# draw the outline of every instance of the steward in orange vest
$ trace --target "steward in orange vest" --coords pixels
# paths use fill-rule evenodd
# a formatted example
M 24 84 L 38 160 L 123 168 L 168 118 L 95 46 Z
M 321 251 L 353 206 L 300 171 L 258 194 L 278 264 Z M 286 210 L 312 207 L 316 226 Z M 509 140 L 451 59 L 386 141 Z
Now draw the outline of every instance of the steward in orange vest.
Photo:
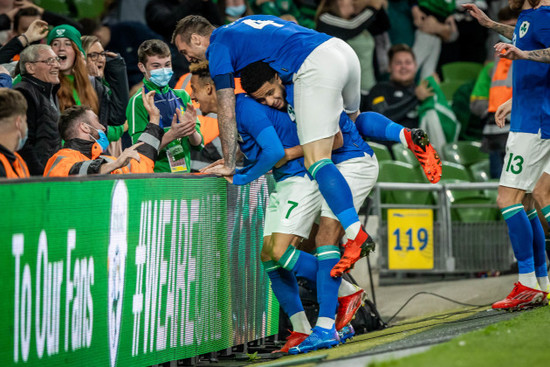
M 488 112 L 495 113 L 500 105 L 512 98 L 512 60 L 504 58 L 500 58 L 494 67 L 489 94 L 489 99 Z
M 28 128 L 26 120 L 27 102 L 21 93 L 15 90 L 4 88 L 0 88 L 0 178 L 16 179 L 19 178 L 26 178 L 30 176 L 28 168 L 25 162 L 22 158 L 16 151 L 22 148 L 27 140 Z
M 8 149 L 1 145 L 0 146 L 0 177 L 4 177 L 9 179 L 18 178 L 28 178 L 30 175 L 26 164 L 18 153 L 9 151 Z
M 108 141 L 94 112 L 88 106 L 74 106 L 64 111 L 61 116 L 59 126 L 60 134 L 65 141 L 64 148 L 60 150 L 49 159 L 46 165 L 44 173 L 44 177 L 64 177 L 73 175 L 142 173 L 153 173 L 164 130 L 158 126 L 158 118 L 156 122 L 150 113 L 151 120 L 139 139 L 138 143 L 127 149 L 117 158 L 102 154 L 108 145 Z

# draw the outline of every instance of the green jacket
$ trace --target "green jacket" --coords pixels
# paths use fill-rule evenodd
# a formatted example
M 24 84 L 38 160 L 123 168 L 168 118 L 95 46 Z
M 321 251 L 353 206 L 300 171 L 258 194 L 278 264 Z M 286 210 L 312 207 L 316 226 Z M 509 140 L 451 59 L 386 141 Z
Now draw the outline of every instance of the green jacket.
M 419 115 L 419 124 L 421 128 L 430 130 L 430 127 L 426 128 L 427 121 L 430 119 L 433 121 L 438 120 L 439 140 L 440 143 L 449 143 L 457 140 L 460 130 L 460 125 L 454 113 L 447 102 L 446 98 L 438 84 L 432 76 L 425 78 L 435 94 L 431 97 L 426 98 L 420 105 L 418 113 Z M 435 126 L 432 125 L 431 133 L 433 134 Z
M 456 8 L 456 4 L 455 0 L 418 0 L 418 5 L 422 8 L 424 8 L 437 15 L 443 18 L 445 18 L 454 13 Z
M 149 121 L 149 116 L 143 104 L 142 94 L 143 89 L 141 89 L 130 98 L 126 111 L 126 115 L 129 127 L 128 131 L 134 144 L 137 143 L 139 138 L 145 129 Z M 175 144 L 180 144 L 185 154 L 185 163 L 184 172 L 190 172 L 190 149 L 201 150 L 203 147 L 203 142 L 198 146 L 191 146 L 188 137 L 175 140 Z M 154 168 L 154 172 L 171 172 L 171 170 L 166 151 L 166 147 L 159 151 L 159 155 Z M 191 101 L 189 94 L 184 90 L 173 90 L 174 94 L 181 99 L 183 106 L 187 106 Z M 143 78 L 144 84 L 148 90 L 154 90 L 160 93 L 165 93 L 171 88 L 168 86 L 161 88 Z M 200 123 L 197 118 L 195 130 L 200 134 Z M 166 133 L 171 128 L 164 128 Z

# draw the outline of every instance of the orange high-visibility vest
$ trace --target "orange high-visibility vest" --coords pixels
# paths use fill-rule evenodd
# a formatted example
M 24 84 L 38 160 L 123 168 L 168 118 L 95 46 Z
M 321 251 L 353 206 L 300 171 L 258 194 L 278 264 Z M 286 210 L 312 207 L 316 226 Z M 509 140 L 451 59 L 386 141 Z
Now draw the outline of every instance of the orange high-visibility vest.
M 25 162 L 20 155 L 16 152 L 14 152 L 16 159 L 13 163 L 13 167 L 9 161 L 5 156 L 5 155 L 0 153 L 0 161 L 3 165 L 6 173 L 6 178 L 10 179 L 25 178 L 30 177 L 29 171 L 27 166 Z
M 116 161 L 115 157 L 105 155 L 101 155 L 102 150 L 98 143 L 94 143 L 92 149 L 92 157 L 91 159 L 77 150 L 64 148 L 55 153 L 47 162 L 43 175 L 46 177 L 68 177 L 71 169 L 76 163 L 90 161 L 94 160 L 98 158 L 102 158 L 109 162 Z M 110 172 L 112 174 L 143 173 L 154 173 L 154 161 L 144 155 L 140 154 L 140 162 L 132 159 L 128 165 Z M 77 175 L 87 175 L 87 168 L 84 163 L 81 168 L 82 172 Z
M 495 66 L 489 93 L 489 101 L 488 112 L 495 113 L 500 105 L 512 98 L 512 60 L 501 58 Z

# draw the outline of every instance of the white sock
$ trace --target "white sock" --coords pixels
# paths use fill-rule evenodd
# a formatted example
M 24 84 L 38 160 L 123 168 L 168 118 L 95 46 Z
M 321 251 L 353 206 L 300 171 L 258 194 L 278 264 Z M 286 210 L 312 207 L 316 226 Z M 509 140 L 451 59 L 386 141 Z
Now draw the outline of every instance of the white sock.
M 407 147 L 408 147 L 408 144 L 404 133 L 405 129 L 402 129 L 400 132 L 399 136 L 401 143 Z
M 317 321 L 316 326 L 318 326 L 325 329 L 331 329 L 335 323 L 335 320 L 327 317 L 319 317 Z
M 293 331 L 309 335 L 311 332 L 311 326 L 304 311 L 300 311 L 289 317 L 293 328 Z
M 537 284 L 537 279 L 535 275 L 535 272 L 529 272 L 531 273 L 527 273 L 521 274 L 520 272 L 518 279 L 521 284 L 525 286 L 530 288 L 537 289 L 538 283 Z
M 347 238 L 352 240 L 356 238 L 361 228 L 361 226 L 360 222 L 355 222 L 345 229 L 345 233 Z
M 342 279 L 341 284 L 338 290 L 338 297 L 342 297 L 350 295 L 356 293 L 359 289 L 359 288 L 344 279 Z
M 542 291 L 547 292 L 549 291 L 550 285 L 549 279 L 548 276 L 544 276 L 546 277 L 537 277 L 537 281 L 539 286 Z

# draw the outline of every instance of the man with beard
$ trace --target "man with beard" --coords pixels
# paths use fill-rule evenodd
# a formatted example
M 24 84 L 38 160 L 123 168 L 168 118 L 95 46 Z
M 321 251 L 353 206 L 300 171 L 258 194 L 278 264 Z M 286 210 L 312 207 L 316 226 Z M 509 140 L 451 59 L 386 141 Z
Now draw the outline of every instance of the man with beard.
M 87 106 L 74 106 L 67 109 L 61 114 L 59 125 L 59 131 L 62 138 L 65 142 L 64 148 L 60 150 L 48 160 L 44 173 L 44 177 L 66 177 L 72 175 L 106 174 L 141 173 L 153 173 L 154 164 L 157 158 L 160 145 L 165 131 L 159 127 L 160 115 L 159 111 L 154 104 L 155 91 L 151 91 L 143 97 L 144 105 L 149 115 L 149 122 L 135 145 L 124 150 L 118 158 L 104 155 L 108 145 L 108 140 L 105 132 L 106 128 L 100 123 L 97 115 Z

